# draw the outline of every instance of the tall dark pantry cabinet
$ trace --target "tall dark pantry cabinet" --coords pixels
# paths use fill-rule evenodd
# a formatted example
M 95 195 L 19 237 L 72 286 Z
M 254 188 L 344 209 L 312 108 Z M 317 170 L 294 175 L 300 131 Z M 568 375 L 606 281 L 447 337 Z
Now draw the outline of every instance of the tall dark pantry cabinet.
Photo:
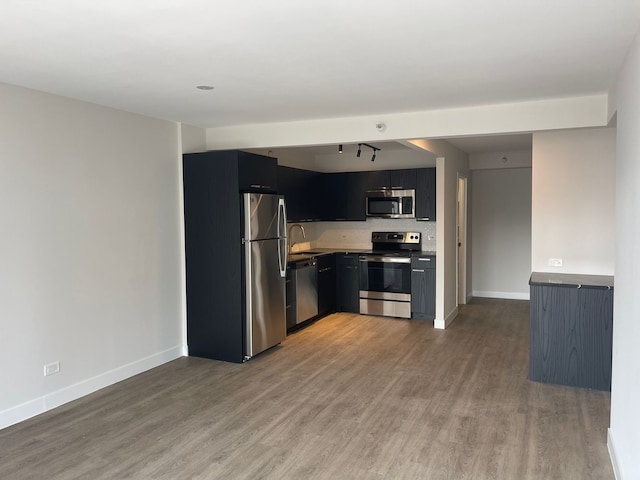
M 277 159 L 236 151 L 214 151 L 184 155 L 183 160 L 187 317 L 187 339 L 189 355 L 239 363 L 244 359 L 244 316 L 242 248 L 241 241 L 242 227 L 241 222 L 242 192 L 274 193 L 277 188 Z

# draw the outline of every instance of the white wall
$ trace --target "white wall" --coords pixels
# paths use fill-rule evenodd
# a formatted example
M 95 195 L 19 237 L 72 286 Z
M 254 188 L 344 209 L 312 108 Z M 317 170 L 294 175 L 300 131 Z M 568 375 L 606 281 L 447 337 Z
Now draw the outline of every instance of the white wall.
M 473 230 L 472 243 L 473 273 L 472 278 L 473 296 L 480 297 L 519 299 L 529 299 L 529 290 L 528 281 L 531 271 L 531 168 L 504 168 L 494 169 L 473 170 L 471 176 L 472 189 L 471 202 L 473 210 L 472 226 Z
M 532 271 L 612 275 L 614 272 L 615 246 L 615 128 L 601 128 L 537 133 L 533 133 L 532 216 Z M 548 265 L 549 258 L 562 258 L 563 267 L 552 267 Z
M 509 150 L 493 152 L 482 152 L 470 154 L 469 161 L 470 169 L 474 170 L 485 169 L 523 168 L 530 168 L 532 165 L 532 153 L 530 148 L 526 150 Z
M 0 83 L 0 219 L 3 233 L 0 238 L 0 428 L 182 355 L 183 332 L 181 267 L 179 191 L 178 172 L 180 151 L 178 125 Z M 43 365 L 59 360 L 61 372 L 44 378 Z
M 640 196 L 637 191 L 640 180 L 640 94 L 640 37 L 636 37 L 619 77 L 617 86 L 618 98 L 617 127 L 616 192 L 616 247 L 613 342 L 613 366 L 609 446 L 618 480 L 630 480 L 640 478 L 640 352 L 640 279 Z
M 181 135 L 182 153 L 196 153 L 206 151 L 206 129 L 186 124 L 181 124 Z
M 601 126 L 608 125 L 608 108 L 606 94 L 552 99 L 436 110 L 343 118 L 334 118 L 304 121 L 242 125 L 207 129 L 207 149 L 250 148 L 271 148 L 275 146 L 296 146 L 367 142 L 394 141 L 401 139 L 454 137 L 458 136 L 496 134 Z M 382 133 L 374 126 L 381 121 L 387 127 Z

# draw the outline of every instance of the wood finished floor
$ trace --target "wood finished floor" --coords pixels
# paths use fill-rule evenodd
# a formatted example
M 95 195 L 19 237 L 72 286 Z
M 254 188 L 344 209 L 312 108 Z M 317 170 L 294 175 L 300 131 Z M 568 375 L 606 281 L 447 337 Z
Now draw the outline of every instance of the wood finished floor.
M 0 478 L 5 479 L 325 479 L 614 479 L 606 446 L 610 393 L 528 382 L 528 301 L 476 300 L 461 309 L 461 314 L 447 331 L 434 330 L 430 323 L 346 314 L 334 314 L 288 337 L 281 346 L 243 365 L 184 357 L 14 426 L 0 431 Z

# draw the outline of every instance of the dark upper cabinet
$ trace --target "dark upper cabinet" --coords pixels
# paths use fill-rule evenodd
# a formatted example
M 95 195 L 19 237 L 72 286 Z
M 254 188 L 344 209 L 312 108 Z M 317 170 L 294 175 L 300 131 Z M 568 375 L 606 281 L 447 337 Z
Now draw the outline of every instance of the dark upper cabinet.
M 376 171 L 361 172 L 364 174 L 364 190 L 374 190 L 386 188 L 390 187 L 390 176 L 388 170 L 380 170 Z
M 387 189 L 415 189 L 417 185 L 417 173 L 416 169 L 398 169 L 396 170 L 384 170 L 363 172 L 366 174 L 365 184 L 366 190 Z
M 368 189 L 369 172 L 349 172 L 344 174 L 346 177 L 347 192 L 345 196 L 346 198 L 346 204 L 344 212 L 346 220 L 357 221 L 366 221 L 365 210 L 366 201 L 365 198 L 365 193 Z
M 416 178 L 417 182 L 416 189 L 416 218 L 419 220 L 423 220 L 436 221 L 436 168 L 416 169 Z
M 398 170 L 389 170 L 389 187 L 396 189 L 417 189 L 417 169 L 400 169 Z
M 288 218 L 290 222 L 347 220 L 352 221 L 365 221 L 366 191 L 392 187 L 416 190 L 416 218 L 420 220 L 435 220 L 435 168 L 427 169 L 405 169 L 336 173 L 322 173 L 278 165 L 277 172 L 278 192 L 284 195 L 287 202 Z
M 278 191 L 278 174 L 277 159 L 247 152 L 237 151 L 237 155 L 238 167 L 238 178 L 240 191 L 245 192 L 257 192 L 274 193 Z M 215 154 L 217 152 L 210 152 Z
M 319 218 L 326 221 L 345 220 L 352 220 L 349 211 L 349 195 L 348 176 L 344 173 L 328 173 L 321 174 L 317 182 L 316 199 L 318 206 Z
M 323 174 L 307 170 L 283 166 L 277 166 L 277 173 L 278 193 L 284 195 L 287 207 L 287 218 L 289 222 L 301 222 L 321 219 L 320 214 L 321 207 L 317 200 L 318 197 L 316 193 L 319 188 L 319 181 Z

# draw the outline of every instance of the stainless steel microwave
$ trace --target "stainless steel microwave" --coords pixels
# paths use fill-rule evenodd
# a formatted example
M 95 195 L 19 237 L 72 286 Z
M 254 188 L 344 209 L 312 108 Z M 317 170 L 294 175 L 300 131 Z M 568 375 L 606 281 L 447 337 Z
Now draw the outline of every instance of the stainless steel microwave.
M 382 189 L 378 190 L 371 190 L 366 192 L 366 217 L 397 218 L 415 218 L 415 189 L 396 190 L 394 189 Z

